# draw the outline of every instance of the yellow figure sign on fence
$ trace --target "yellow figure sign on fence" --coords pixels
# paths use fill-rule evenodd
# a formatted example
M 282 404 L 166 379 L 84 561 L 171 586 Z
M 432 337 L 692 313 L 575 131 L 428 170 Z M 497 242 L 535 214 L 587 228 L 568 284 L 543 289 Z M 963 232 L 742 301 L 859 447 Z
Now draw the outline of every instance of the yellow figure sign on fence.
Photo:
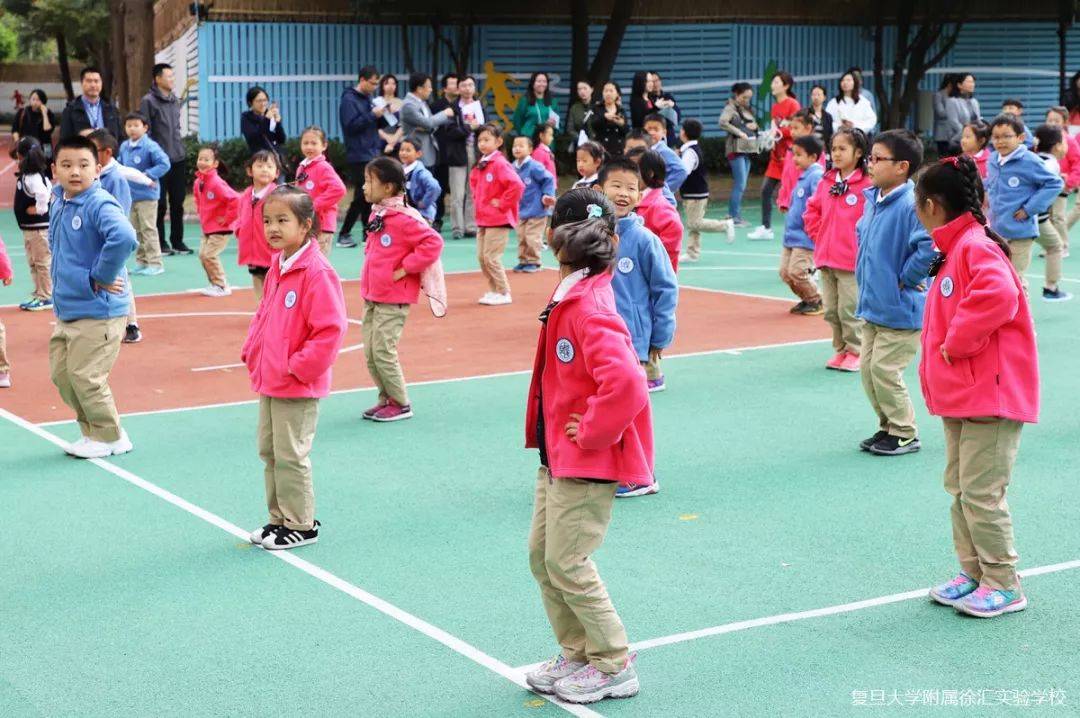
M 511 91 L 509 86 L 521 84 L 511 74 L 495 70 L 494 61 L 484 61 L 485 84 L 484 90 L 479 99 L 483 100 L 490 92 L 491 96 L 491 103 L 495 112 L 502 121 L 503 127 L 507 129 L 511 127 L 510 117 L 516 108 L 519 96 Z

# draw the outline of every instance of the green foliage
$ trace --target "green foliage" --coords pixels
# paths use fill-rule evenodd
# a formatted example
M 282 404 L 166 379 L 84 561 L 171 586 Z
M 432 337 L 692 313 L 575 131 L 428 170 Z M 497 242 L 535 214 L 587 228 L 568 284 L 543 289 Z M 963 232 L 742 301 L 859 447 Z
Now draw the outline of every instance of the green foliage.
M 108 46 L 110 23 L 107 0 L 2 0 L 3 9 L 25 21 L 26 33 L 39 41 L 63 35 L 67 42 L 69 54 L 75 58 L 87 62 L 103 63 L 106 59 L 105 50 Z

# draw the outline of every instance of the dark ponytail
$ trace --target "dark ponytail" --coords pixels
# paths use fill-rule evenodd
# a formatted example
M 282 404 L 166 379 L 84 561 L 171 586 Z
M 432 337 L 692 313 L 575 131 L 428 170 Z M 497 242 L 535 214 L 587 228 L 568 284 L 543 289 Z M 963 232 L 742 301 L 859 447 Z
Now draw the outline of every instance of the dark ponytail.
M 921 204 L 931 198 L 943 207 L 949 222 L 968 211 L 984 228 L 987 237 L 1000 247 L 1006 257 L 1012 257 L 1008 242 L 990 228 L 983 212 L 984 188 L 975 162 L 969 157 L 962 155 L 957 157 L 951 157 L 929 166 L 921 172 L 916 187 L 916 199 Z

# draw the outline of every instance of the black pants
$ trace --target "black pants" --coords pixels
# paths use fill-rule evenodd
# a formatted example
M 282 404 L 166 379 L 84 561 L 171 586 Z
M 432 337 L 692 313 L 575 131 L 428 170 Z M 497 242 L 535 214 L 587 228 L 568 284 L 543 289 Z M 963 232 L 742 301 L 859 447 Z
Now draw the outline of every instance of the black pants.
M 370 216 L 371 206 L 366 200 L 363 193 L 364 175 L 367 161 L 355 163 L 350 163 L 349 168 L 350 179 L 354 186 L 354 196 L 347 210 L 341 230 L 340 235 L 349 235 L 358 219 L 362 217 L 362 224 L 366 224 Z
M 440 185 L 441 191 L 436 204 L 436 215 L 434 221 L 439 222 L 443 220 L 445 212 L 445 198 L 450 194 L 449 177 L 449 166 L 445 164 L 439 164 L 432 168 L 434 177 Z
M 186 194 L 186 159 L 172 162 L 170 169 L 160 180 L 160 196 L 157 215 L 157 228 L 161 249 L 185 247 L 183 218 L 184 214 L 184 202 Z M 168 210 L 170 218 L 170 229 L 168 242 L 165 235 L 165 216 Z
M 773 202 L 773 194 L 781 181 L 770 177 L 766 177 L 763 183 L 761 192 L 762 206 L 762 225 L 767 228 L 771 228 L 771 218 Z

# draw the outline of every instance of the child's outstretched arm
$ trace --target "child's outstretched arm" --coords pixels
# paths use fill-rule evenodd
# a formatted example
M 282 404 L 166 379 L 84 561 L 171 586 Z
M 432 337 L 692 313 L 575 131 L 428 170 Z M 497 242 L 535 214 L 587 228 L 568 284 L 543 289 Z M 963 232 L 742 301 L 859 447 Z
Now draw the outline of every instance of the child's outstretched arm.
M 136 168 L 117 163 L 117 170 L 123 178 L 129 182 L 145 186 L 154 186 L 155 180 L 143 172 Z
M 950 358 L 969 358 L 985 350 L 992 333 L 1013 319 L 1019 308 L 1019 290 L 1000 251 L 994 246 L 982 243 L 972 243 L 967 247 L 971 276 L 965 295 L 961 297 L 942 346 Z
M 928 276 L 928 272 L 936 253 L 933 248 L 932 239 L 912 212 L 909 226 L 911 233 L 908 240 L 909 255 L 901 271 L 900 282 L 904 287 L 915 288 L 924 283 Z
M 652 323 L 652 332 L 649 343 L 652 348 L 663 349 L 668 347 L 673 341 L 676 324 L 676 309 L 678 301 L 678 287 L 677 278 L 667 253 L 659 239 L 648 243 L 648 248 L 642 259 L 642 272 L 649 286 Z
M 138 247 L 135 231 L 119 205 L 115 200 L 100 203 L 95 220 L 98 230 L 104 241 L 101 251 L 90 272 L 91 280 L 103 286 L 112 285 L 117 279 L 130 255 Z
M 333 269 L 328 268 L 311 275 L 305 283 L 302 307 L 309 330 L 308 338 L 288 360 L 289 372 L 305 383 L 312 383 L 328 371 L 335 361 L 343 341 L 347 327 L 345 301 L 340 281 Z
M 579 422 L 574 440 L 583 450 L 598 450 L 611 446 L 618 442 L 629 425 L 648 403 L 647 385 L 637 358 L 626 337 L 625 325 L 617 314 L 592 314 L 580 320 L 576 328 L 587 370 L 598 386 L 596 394 L 586 399 L 586 410 Z

